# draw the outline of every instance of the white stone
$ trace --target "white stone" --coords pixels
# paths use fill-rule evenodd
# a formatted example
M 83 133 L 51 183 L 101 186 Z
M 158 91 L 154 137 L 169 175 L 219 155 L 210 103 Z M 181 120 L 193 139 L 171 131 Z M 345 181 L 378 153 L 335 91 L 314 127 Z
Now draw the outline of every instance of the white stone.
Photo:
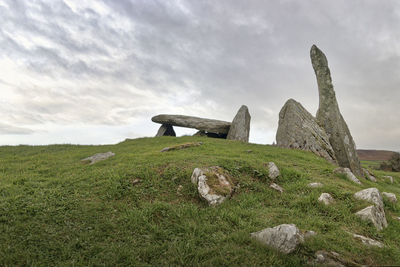
M 270 188 L 274 189 L 280 192 L 281 193 L 283 193 L 284 189 L 275 183 L 272 183 L 270 186 Z
M 374 175 L 371 174 L 367 169 L 363 168 L 362 170 L 364 174 L 364 176 L 368 179 L 373 182 L 377 182 L 377 181 Z
M 387 227 L 387 223 L 384 211 L 380 208 L 376 206 L 369 206 L 359 211 L 355 214 L 358 216 L 363 220 L 371 222 L 377 229 L 378 231 L 382 230 Z
M 323 187 L 323 184 L 318 182 L 312 182 L 314 183 L 310 183 L 309 182 L 308 187 L 312 188 L 316 188 Z
M 269 174 L 269 178 L 273 180 L 277 178 L 280 174 L 280 172 L 278 168 L 274 162 L 269 162 L 268 164 Z
M 343 174 L 351 181 L 361 185 L 362 184 L 359 179 L 358 180 L 354 174 L 353 174 L 349 168 L 345 168 L 339 167 L 334 170 L 334 173 Z
M 387 198 L 390 202 L 395 203 L 397 202 L 397 198 L 395 194 L 386 192 L 382 192 L 382 195 Z
M 353 234 L 353 237 L 356 239 L 361 241 L 364 245 L 371 246 L 376 246 L 380 248 L 382 248 L 384 247 L 383 243 L 380 242 L 364 236 L 356 234 Z
M 334 200 L 332 196 L 328 193 L 322 193 L 318 199 L 318 201 L 324 203 L 325 205 L 329 205 L 335 202 L 334 201 Z
M 391 182 L 389 183 L 393 183 L 393 177 L 391 176 L 383 176 L 383 178 L 387 179 Z
M 110 157 L 115 156 L 115 153 L 111 152 L 107 152 L 105 153 L 98 153 L 94 155 L 81 160 L 81 161 L 85 162 L 86 161 L 90 161 L 90 165 L 91 165 L 99 161 L 101 161 L 109 158 Z
M 383 208 L 383 202 L 382 197 L 378 189 L 376 188 L 369 188 L 356 192 L 354 195 L 355 198 L 360 200 L 364 200 L 374 204 L 381 208 Z
M 272 228 L 267 228 L 255 233 L 251 233 L 251 237 L 252 237 L 264 244 L 268 246 L 276 249 L 283 253 L 287 254 L 294 251 L 298 245 L 304 241 L 304 239 L 298 228 L 293 224 L 283 224 Z

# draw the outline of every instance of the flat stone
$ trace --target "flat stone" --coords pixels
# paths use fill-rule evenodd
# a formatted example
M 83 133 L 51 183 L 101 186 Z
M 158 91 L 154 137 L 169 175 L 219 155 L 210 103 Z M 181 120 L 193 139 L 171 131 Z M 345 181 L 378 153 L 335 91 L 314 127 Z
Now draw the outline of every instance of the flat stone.
M 364 236 L 356 234 L 352 234 L 354 238 L 360 241 L 365 245 L 370 246 L 375 246 L 381 248 L 385 247 L 384 246 L 384 244 L 380 242 Z
M 163 148 L 160 152 L 166 152 L 170 151 L 179 150 L 192 147 L 196 147 L 201 145 L 204 143 L 200 142 L 190 142 L 192 143 L 187 143 L 175 145 L 174 146 L 168 147 Z
M 365 177 L 369 180 L 373 182 L 377 182 L 377 180 L 375 176 L 370 173 L 367 169 L 363 168 L 362 170 Z
M 386 192 L 382 192 L 382 195 L 388 199 L 389 201 L 393 203 L 397 203 L 397 198 L 395 194 Z
M 85 158 L 80 161 L 84 162 L 88 162 L 89 161 L 91 165 L 95 163 L 100 161 L 105 160 L 113 156 L 115 156 L 115 153 L 111 152 L 108 152 L 104 153 L 98 153 L 92 156 Z
M 339 167 L 334 170 L 334 173 L 341 174 L 345 175 L 347 178 L 349 180 L 356 183 L 361 185 L 362 184 L 360 180 L 353 174 L 349 168 L 347 168 Z
M 176 136 L 176 134 L 172 126 L 173 125 L 166 124 L 162 124 L 159 129 L 156 135 L 156 137 L 165 136 Z
M 385 215 L 384 210 L 376 206 L 369 206 L 359 211 L 355 214 L 363 220 L 371 222 L 376 228 L 379 232 L 380 231 L 387 227 L 387 223 Z
M 362 172 L 360 162 L 356 151 L 356 147 L 354 141 L 347 125 L 340 112 L 332 82 L 331 74 L 328 65 L 328 61 L 325 55 L 317 46 L 313 45 L 310 52 L 311 61 L 317 79 L 319 94 L 319 108 L 317 112 L 316 119 L 318 123 L 325 131 L 329 138 L 329 142 L 333 149 L 339 166 L 351 169 L 354 174 L 361 176 Z
M 311 188 L 318 188 L 323 187 L 323 184 L 318 182 L 312 182 L 314 183 L 309 183 L 307 186 Z
M 152 117 L 152 121 L 158 123 L 170 125 L 190 128 L 194 128 L 201 131 L 214 133 L 219 134 L 228 134 L 231 124 L 230 122 L 223 121 L 203 118 L 181 115 L 174 115 L 163 114 Z
M 268 246 L 274 248 L 283 253 L 287 254 L 293 252 L 300 243 L 304 242 L 304 239 L 299 229 L 293 224 L 283 224 L 272 228 L 267 228 L 255 233 L 251 233 L 251 237 Z
M 251 117 L 248 110 L 247 106 L 243 105 L 241 107 L 234 118 L 231 124 L 227 137 L 227 139 L 232 140 L 236 140 L 240 141 L 247 142 L 249 141 L 250 123 Z
M 329 205 L 335 202 L 334 201 L 334 200 L 332 196 L 328 193 L 322 193 L 318 199 L 318 201 L 324 203 L 325 205 Z
M 275 183 L 272 183 L 270 186 L 270 188 L 274 189 L 280 192 L 281 193 L 285 192 L 284 191 L 284 189 Z
M 274 162 L 269 162 L 268 165 L 269 174 L 269 178 L 273 180 L 277 178 L 280 174 L 280 172 L 278 168 Z
M 282 108 L 279 114 L 279 122 L 276 137 L 277 145 L 281 147 L 305 150 L 310 151 L 319 156 L 324 158 L 332 163 L 336 163 L 336 159 L 328 137 L 324 129 L 319 126 L 315 118 L 298 102 L 292 99 L 289 99 Z
M 195 168 L 191 177 L 192 183 L 196 184 L 200 197 L 208 202 L 208 204 L 212 206 L 220 204 L 232 195 L 234 189 L 234 185 L 231 176 L 224 170 L 221 167 L 215 166 L 207 168 Z

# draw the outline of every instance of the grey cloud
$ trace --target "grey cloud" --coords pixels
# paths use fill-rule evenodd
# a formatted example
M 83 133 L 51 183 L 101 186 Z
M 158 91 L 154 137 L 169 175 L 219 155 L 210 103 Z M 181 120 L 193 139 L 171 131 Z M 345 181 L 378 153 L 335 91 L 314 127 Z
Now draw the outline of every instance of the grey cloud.
M 34 133 L 34 131 L 28 128 L 20 127 L 2 123 L 0 123 L 0 135 L 6 135 L 4 134 L 15 135 L 28 135 Z

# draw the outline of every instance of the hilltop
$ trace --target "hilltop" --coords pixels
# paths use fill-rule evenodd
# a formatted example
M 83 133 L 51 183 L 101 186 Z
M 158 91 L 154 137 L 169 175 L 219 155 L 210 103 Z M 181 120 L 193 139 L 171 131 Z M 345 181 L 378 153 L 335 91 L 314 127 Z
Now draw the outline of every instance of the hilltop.
M 333 172 L 336 166 L 310 152 L 204 137 L 158 137 L 127 140 L 116 145 L 94 146 L 65 145 L 0 147 L 0 258 L 0 265 L 28 265 L 51 266 L 57 265 L 158 266 L 180 265 L 185 266 L 201 265 L 208 266 L 246 265 L 253 266 L 292 266 L 305 265 L 320 250 L 338 252 L 341 260 L 348 265 L 400 265 L 400 242 L 398 237 L 400 232 L 400 205 L 391 203 L 384 197 L 384 204 L 388 227 L 378 233 L 374 226 L 358 218 L 354 213 L 370 204 L 353 198 L 354 193 L 366 188 L 376 187 L 380 191 L 390 192 L 400 196 L 400 174 L 373 170 L 378 181 L 374 183 L 360 176 L 361 186 Z M 191 176 L 195 167 L 219 166 L 228 172 L 238 185 L 230 199 L 215 207 L 209 206 L 199 198 L 196 186 L 191 183 Z M 250 237 L 250 233 L 280 224 L 295 224 L 300 230 L 311 230 L 317 233 L 293 252 L 286 255 L 265 246 Z M 268 176 L 267 162 L 275 162 L 282 174 L 274 181 L 284 189 L 283 194 L 270 188 L 271 180 Z M 81 162 L 83 158 L 111 150 L 115 156 L 91 165 Z M 348 232 L 363 235 L 383 243 L 383 248 L 366 246 Z M 162 148 L 199 141 L 201 145 L 161 153 Z M 336 201 L 327 207 L 317 201 L 322 192 L 330 193 Z M 324 184 L 322 188 L 308 188 L 308 183 L 317 182 Z M 393 176 L 393 184 L 382 176 Z

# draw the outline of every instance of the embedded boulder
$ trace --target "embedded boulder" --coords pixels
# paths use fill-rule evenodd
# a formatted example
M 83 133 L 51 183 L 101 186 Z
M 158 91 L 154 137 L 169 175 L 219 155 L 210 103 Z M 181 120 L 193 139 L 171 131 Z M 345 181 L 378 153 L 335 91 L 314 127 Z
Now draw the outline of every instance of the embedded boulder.
M 173 125 L 167 124 L 162 124 L 159 129 L 156 135 L 156 137 L 165 136 L 176 136 L 176 134 L 172 126 Z
M 388 199 L 391 203 L 395 203 L 397 202 L 397 198 L 395 194 L 386 192 L 382 192 L 382 195 Z
M 325 205 L 329 205 L 335 202 L 334 201 L 334 200 L 332 196 L 328 193 L 322 193 L 318 199 L 318 201 L 324 203 Z
M 355 193 L 354 196 L 357 199 L 366 201 L 374 204 L 373 206 L 369 206 L 357 212 L 356 215 L 360 217 L 363 221 L 364 220 L 371 222 L 379 231 L 388 226 L 385 214 L 383 200 L 381 194 L 377 188 L 368 188 Z
M 268 246 L 274 248 L 283 253 L 287 254 L 294 251 L 300 243 L 304 242 L 304 238 L 299 229 L 293 224 L 283 224 L 272 228 L 267 228 L 255 233 L 251 233 L 251 237 Z
M 336 97 L 326 56 L 324 54 L 317 46 L 313 45 L 310 52 L 312 64 L 317 79 L 319 94 L 319 108 L 317 112 L 316 119 L 318 123 L 325 131 L 329 138 L 329 142 L 334 150 L 336 159 L 340 167 L 350 168 L 353 173 L 360 176 L 362 175 L 361 165 L 356 151 L 356 147 L 347 125 L 340 112 Z
M 324 158 L 332 163 L 336 163 L 334 151 L 329 141 L 329 139 L 324 129 L 319 126 L 315 118 L 298 102 L 292 99 L 289 99 L 282 108 L 279 114 L 279 123 L 276 137 L 277 145 L 282 147 L 306 150 L 314 153 L 319 156 Z
M 384 246 L 381 242 L 375 240 L 361 235 L 356 234 L 352 234 L 354 238 L 362 242 L 364 245 L 369 246 L 375 246 L 381 248 L 385 247 Z
M 367 169 L 363 168 L 362 170 L 365 177 L 369 180 L 373 182 L 377 182 L 377 180 L 374 175 L 371 174 Z
M 100 161 L 105 160 L 113 156 L 115 156 L 115 153 L 108 151 L 110 152 L 102 153 L 98 153 L 92 156 L 85 158 L 80 161 L 85 162 L 90 162 L 89 165 L 95 164 L 96 162 Z
M 369 188 L 356 192 L 354 195 L 355 198 L 359 200 L 363 200 L 371 203 L 381 208 L 383 208 L 383 200 L 381 195 L 378 189 L 376 188 Z
M 234 118 L 231 124 L 229 131 L 227 135 L 227 139 L 232 140 L 236 140 L 240 141 L 247 142 L 249 141 L 250 123 L 251 117 L 248 110 L 247 106 L 243 105 L 241 107 Z
M 207 201 L 209 205 L 213 206 L 221 203 L 231 196 L 234 190 L 234 186 L 232 177 L 225 171 L 220 167 L 215 166 L 207 168 L 195 168 L 191 177 L 191 180 L 193 184 L 197 185 L 198 192 L 201 198 Z
M 362 184 L 358 178 L 353 174 L 349 168 L 348 168 L 339 167 L 334 170 L 334 173 L 339 174 L 345 175 L 347 179 L 349 179 L 351 181 L 361 185 Z

